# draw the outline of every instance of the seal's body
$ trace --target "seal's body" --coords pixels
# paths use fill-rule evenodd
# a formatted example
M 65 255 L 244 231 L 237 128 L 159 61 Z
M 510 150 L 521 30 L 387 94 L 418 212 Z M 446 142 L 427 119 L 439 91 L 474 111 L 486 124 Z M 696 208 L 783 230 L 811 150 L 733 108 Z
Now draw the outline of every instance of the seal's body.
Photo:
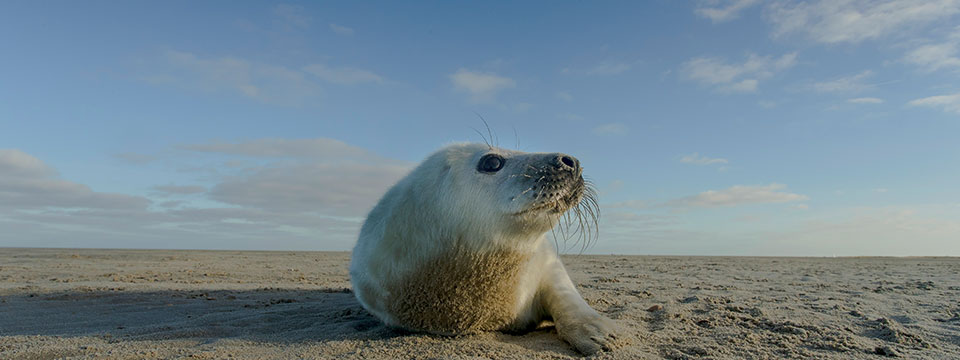
M 583 353 L 593 353 L 611 346 L 616 326 L 612 321 L 600 315 L 586 304 L 569 278 L 546 234 L 568 210 L 579 205 L 587 191 L 578 160 L 568 155 L 511 151 L 480 144 L 455 144 L 434 153 L 386 193 L 367 217 L 353 252 L 350 272 L 356 298 L 366 309 L 389 325 L 444 335 L 466 334 L 492 330 L 517 331 L 537 327 L 543 320 L 554 320 L 559 335 Z

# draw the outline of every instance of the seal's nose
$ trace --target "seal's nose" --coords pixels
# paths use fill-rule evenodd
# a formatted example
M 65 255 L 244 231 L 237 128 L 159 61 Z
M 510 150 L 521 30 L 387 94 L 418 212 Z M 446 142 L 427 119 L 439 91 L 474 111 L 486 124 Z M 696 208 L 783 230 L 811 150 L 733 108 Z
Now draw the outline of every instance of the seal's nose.
M 566 154 L 557 154 L 557 155 L 554 159 L 554 164 L 559 170 L 577 171 L 581 168 L 578 160 L 574 157 Z

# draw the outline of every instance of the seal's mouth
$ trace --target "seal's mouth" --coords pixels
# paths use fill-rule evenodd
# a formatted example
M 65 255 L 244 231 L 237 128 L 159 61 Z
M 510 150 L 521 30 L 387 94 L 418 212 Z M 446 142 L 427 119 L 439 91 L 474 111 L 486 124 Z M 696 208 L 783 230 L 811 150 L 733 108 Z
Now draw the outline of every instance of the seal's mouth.
M 513 175 L 522 191 L 509 199 L 521 206 L 512 213 L 520 224 L 541 226 L 549 224 L 554 241 L 562 238 L 565 245 L 569 239 L 576 239 L 578 243 L 582 243 L 582 251 L 598 237 L 598 222 L 600 214 L 596 191 L 591 183 L 583 178 L 583 169 L 575 158 L 562 154 L 543 159 L 537 164 L 530 164 L 520 173 Z
M 541 213 L 556 215 L 562 214 L 577 205 L 578 205 L 584 193 L 585 185 L 583 178 L 579 177 L 573 184 L 552 184 L 542 186 L 537 194 L 534 195 L 535 201 L 526 208 L 518 212 L 513 215 L 523 215 Z M 571 181 L 565 181 L 565 183 L 569 183 Z

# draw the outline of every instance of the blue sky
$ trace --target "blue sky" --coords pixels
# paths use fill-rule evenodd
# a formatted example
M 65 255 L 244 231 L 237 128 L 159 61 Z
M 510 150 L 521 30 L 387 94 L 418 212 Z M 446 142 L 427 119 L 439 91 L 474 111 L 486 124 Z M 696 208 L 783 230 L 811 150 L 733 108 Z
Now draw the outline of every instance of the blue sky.
M 476 113 L 486 118 L 502 146 L 528 151 L 561 151 L 578 157 L 599 189 L 602 211 L 600 239 L 589 253 L 713 255 L 960 255 L 960 141 L 960 1 L 736 1 L 574 2 L 282 2 L 7 2 L 0 8 L 0 246 L 318 250 L 349 250 L 364 216 L 386 188 L 437 147 L 456 141 L 482 141 L 473 129 L 483 127 Z

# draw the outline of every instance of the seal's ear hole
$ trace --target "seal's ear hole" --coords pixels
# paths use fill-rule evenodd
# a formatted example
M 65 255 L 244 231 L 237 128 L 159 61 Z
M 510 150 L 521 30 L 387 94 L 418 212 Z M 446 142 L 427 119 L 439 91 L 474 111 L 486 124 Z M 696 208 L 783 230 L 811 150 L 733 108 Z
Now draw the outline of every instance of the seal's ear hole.
M 482 157 L 479 161 L 477 166 L 477 170 L 481 172 L 491 173 L 499 171 L 504 166 L 505 160 L 502 156 L 495 154 L 487 154 Z

